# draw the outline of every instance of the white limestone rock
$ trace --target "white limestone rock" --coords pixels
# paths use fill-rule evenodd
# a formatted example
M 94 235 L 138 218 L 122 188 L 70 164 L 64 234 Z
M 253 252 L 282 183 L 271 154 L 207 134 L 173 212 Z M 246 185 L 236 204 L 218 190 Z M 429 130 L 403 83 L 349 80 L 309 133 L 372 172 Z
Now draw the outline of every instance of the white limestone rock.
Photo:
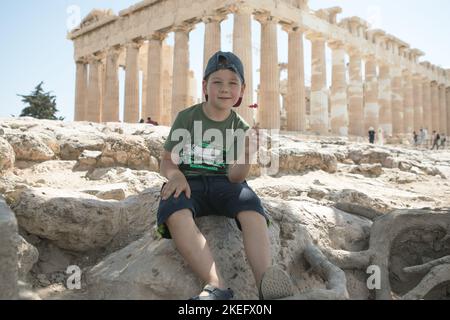
M 151 234 L 110 255 L 87 272 L 87 278 L 89 297 L 95 299 L 118 299 L 126 297 L 130 299 L 187 299 L 200 293 L 202 285 L 177 252 L 171 240 L 157 240 Z M 337 248 L 360 250 L 367 244 L 370 221 L 344 213 L 334 209 L 294 201 L 288 202 L 264 199 L 264 205 L 274 221 L 269 229 L 272 246 L 273 261 L 285 266 L 291 273 L 304 272 L 302 281 L 297 283 L 299 289 L 305 289 L 314 284 L 324 285 L 315 276 L 305 275 L 303 264 L 302 252 L 306 245 L 312 241 L 317 241 L 322 245 L 330 245 Z M 251 271 L 245 257 L 242 241 L 242 235 L 233 221 L 222 217 L 206 217 L 197 220 L 199 228 L 203 232 L 216 259 L 219 270 L 223 275 L 227 286 L 233 288 L 236 294 L 236 299 L 257 299 L 257 292 Z
M 155 180 L 156 184 L 151 188 L 136 196 L 130 197 L 120 202 L 109 200 L 108 201 L 80 192 L 47 188 L 29 188 L 17 194 L 12 207 L 17 216 L 19 225 L 29 233 L 54 241 L 56 245 L 63 249 L 81 252 L 105 247 L 109 245 L 120 245 L 140 235 L 149 230 L 156 217 L 160 189 L 162 184 Z
M 21 236 L 17 234 L 16 241 L 18 253 L 18 262 L 19 278 L 25 278 L 39 258 L 39 253 L 37 249 L 33 245 L 29 243 Z
M 14 167 L 15 159 L 15 154 L 13 149 L 10 144 L 6 140 L 1 137 L 0 138 L 0 172 L 3 171 L 7 170 Z
M 50 160 L 55 158 L 55 154 L 51 148 L 45 143 L 41 135 L 34 133 L 28 132 L 24 132 L 19 134 L 9 134 L 5 136 L 9 143 L 13 147 L 17 161 L 18 160 L 40 162 Z

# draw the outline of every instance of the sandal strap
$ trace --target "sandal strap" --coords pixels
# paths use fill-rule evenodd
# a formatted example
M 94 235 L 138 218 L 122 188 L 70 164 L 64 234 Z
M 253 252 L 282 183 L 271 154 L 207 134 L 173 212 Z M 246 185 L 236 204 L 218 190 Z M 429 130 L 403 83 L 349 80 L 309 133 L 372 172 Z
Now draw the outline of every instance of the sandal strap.
M 225 300 L 230 299 L 234 297 L 234 293 L 231 289 L 227 289 L 223 290 L 209 284 L 208 284 L 204 287 L 203 291 L 208 292 L 208 293 L 216 298 Z
M 203 290 L 204 291 L 208 292 L 208 293 L 216 295 L 213 293 L 217 290 L 221 290 L 216 287 L 208 284 L 208 285 L 205 286 Z

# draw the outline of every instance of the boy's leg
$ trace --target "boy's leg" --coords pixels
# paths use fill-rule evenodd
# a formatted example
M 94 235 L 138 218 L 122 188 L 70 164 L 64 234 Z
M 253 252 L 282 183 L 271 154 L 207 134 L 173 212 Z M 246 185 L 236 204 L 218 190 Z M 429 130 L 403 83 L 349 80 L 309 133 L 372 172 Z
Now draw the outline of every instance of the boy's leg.
M 243 239 L 246 255 L 253 272 L 257 286 L 259 286 L 262 278 L 267 269 L 272 265 L 272 260 L 269 235 L 268 233 L 267 222 L 265 218 L 260 214 L 254 211 L 245 211 L 238 214 L 237 217 L 241 225 L 243 235 Z
M 221 289 L 225 289 L 224 284 L 217 270 L 215 262 L 205 238 L 196 225 L 193 218 L 192 213 L 189 209 L 176 212 L 170 216 L 166 223 L 169 229 L 171 235 L 179 252 L 188 264 L 192 270 L 200 279 L 206 283 Z

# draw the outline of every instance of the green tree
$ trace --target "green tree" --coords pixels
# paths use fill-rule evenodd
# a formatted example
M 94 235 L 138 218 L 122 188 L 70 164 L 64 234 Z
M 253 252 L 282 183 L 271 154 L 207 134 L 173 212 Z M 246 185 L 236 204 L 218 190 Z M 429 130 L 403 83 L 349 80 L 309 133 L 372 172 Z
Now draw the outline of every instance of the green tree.
M 22 102 L 28 106 L 22 110 L 20 117 L 31 117 L 39 119 L 60 120 L 64 120 L 63 116 L 58 118 L 54 115 L 58 112 L 56 105 L 56 96 L 51 95 L 51 92 L 44 92 L 43 87 L 43 82 L 41 82 L 30 95 L 17 95 L 22 97 Z

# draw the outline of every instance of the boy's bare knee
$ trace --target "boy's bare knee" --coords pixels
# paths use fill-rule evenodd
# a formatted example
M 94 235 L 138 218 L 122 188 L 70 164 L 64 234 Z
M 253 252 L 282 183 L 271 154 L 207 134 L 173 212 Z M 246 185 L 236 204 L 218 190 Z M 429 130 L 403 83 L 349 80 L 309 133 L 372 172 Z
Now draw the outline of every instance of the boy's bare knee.
M 186 222 L 193 221 L 193 215 L 191 210 L 187 209 L 183 209 L 174 213 L 167 219 L 166 223 L 169 228 L 173 227 L 181 223 L 181 224 L 185 224 Z

